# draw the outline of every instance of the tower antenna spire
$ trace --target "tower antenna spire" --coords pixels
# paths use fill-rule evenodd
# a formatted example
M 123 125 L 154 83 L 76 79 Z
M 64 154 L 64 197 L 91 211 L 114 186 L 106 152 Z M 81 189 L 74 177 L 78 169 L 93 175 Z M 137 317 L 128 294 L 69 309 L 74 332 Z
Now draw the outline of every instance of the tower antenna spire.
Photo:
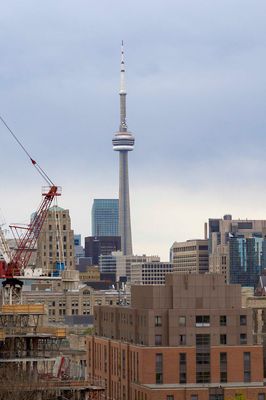
M 121 48 L 121 58 L 120 79 L 120 92 L 119 90 L 120 98 L 120 131 L 124 131 L 125 132 L 127 131 L 126 114 L 126 97 L 125 76 L 125 71 L 124 50 L 124 43 L 122 39 Z

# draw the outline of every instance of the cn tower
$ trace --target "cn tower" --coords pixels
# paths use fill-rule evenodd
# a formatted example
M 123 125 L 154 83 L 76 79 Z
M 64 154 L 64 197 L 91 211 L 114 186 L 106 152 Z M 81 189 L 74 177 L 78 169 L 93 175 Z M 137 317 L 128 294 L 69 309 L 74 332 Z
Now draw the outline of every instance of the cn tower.
M 132 255 L 132 239 L 131 232 L 130 209 L 129 189 L 128 166 L 128 152 L 133 150 L 135 139 L 131 132 L 127 131 L 126 114 L 126 99 L 125 76 L 125 70 L 124 53 L 123 42 L 122 40 L 121 57 L 120 84 L 120 89 L 119 93 L 120 99 L 120 122 L 119 131 L 115 133 L 114 137 L 112 141 L 113 146 L 113 150 L 119 152 L 119 233 L 121 237 L 121 249 L 124 255 Z

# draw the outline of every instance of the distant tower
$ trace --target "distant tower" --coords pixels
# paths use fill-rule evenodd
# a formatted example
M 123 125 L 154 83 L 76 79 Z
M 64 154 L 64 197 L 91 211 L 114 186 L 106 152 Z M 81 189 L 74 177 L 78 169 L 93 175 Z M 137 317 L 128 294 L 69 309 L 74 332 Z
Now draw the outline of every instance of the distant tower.
M 132 255 L 132 240 L 131 233 L 130 210 L 129 190 L 128 167 L 128 152 L 133 150 L 135 141 L 133 135 L 127 130 L 126 115 L 126 99 L 125 76 L 125 71 L 124 54 L 123 43 L 122 41 L 121 56 L 120 88 L 119 96 L 120 94 L 120 123 L 119 132 L 115 133 L 114 137 L 112 141 L 114 151 L 119 151 L 119 234 L 121 237 L 121 249 L 124 255 Z

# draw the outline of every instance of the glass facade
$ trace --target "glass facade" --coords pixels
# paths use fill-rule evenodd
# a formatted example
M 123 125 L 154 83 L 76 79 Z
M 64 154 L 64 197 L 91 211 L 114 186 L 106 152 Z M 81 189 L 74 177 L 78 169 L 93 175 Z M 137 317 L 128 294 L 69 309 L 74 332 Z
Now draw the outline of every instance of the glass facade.
M 257 283 L 258 278 L 262 271 L 265 267 L 266 253 L 266 239 L 260 236 L 255 236 L 247 238 L 239 236 L 231 237 L 229 239 L 230 263 L 230 283 L 235 283 L 240 284 L 243 286 L 247 286 L 254 287 Z
M 118 230 L 119 214 L 119 199 L 94 199 L 92 210 L 92 236 L 119 236 Z

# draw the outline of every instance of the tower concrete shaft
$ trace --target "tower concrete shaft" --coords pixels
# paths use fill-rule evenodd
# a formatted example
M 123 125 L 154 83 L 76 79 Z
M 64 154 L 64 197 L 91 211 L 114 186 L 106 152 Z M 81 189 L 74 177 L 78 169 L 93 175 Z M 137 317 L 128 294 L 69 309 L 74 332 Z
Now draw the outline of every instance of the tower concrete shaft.
M 121 236 L 121 247 L 123 254 L 128 255 L 132 255 L 132 243 L 131 228 L 130 209 L 129 190 L 128 167 L 128 151 L 120 151 L 119 154 L 119 232 Z
M 120 89 L 119 93 L 120 97 L 120 121 L 119 132 L 115 133 L 114 137 L 112 141 L 114 151 L 119 151 L 119 234 L 121 237 L 121 249 L 124 255 L 132 255 L 132 240 L 131 231 L 130 210 L 129 189 L 128 166 L 128 152 L 133 150 L 135 139 L 131 132 L 127 131 L 126 114 L 126 100 L 125 77 L 125 65 L 124 60 L 123 41 L 122 43 L 121 60 L 120 83 Z

